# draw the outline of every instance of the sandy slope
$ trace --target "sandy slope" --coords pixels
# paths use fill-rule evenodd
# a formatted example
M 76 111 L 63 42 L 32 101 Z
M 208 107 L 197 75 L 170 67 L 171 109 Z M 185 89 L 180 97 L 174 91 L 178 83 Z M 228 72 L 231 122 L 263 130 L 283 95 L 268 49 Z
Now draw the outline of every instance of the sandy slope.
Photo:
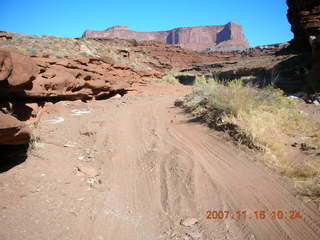
M 37 130 L 41 136 L 41 141 L 25 162 L 6 172 L 0 174 L 0 240 L 70 239 L 85 240 L 105 240 L 203 239 L 320 239 L 320 213 L 312 206 L 308 206 L 298 200 L 279 182 L 279 178 L 258 163 L 248 159 L 246 155 L 197 122 L 191 122 L 191 118 L 172 106 L 178 95 L 171 95 L 176 89 L 169 94 L 134 95 L 112 100 L 86 103 L 70 102 L 61 102 L 50 108 L 49 112 L 44 114 Z M 209 209 L 237 211 L 247 209 L 249 216 L 245 219 L 205 219 Z M 289 211 L 293 210 L 300 211 L 303 216 L 299 219 L 273 220 L 270 212 L 275 210 Z M 182 226 L 180 221 L 188 218 L 197 218 L 199 222 L 189 227 Z M 254 211 L 266 211 L 266 219 L 256 219 Z M 56 123 L 48 121 L 61 116 L 65 121 Z M 82 110 L 80 115 L 71 115 L 74 109 Z M 77 168 L 90 167 L 88 171 L 79 172 Z M 97 170 L 99 176 L 89 171 Z

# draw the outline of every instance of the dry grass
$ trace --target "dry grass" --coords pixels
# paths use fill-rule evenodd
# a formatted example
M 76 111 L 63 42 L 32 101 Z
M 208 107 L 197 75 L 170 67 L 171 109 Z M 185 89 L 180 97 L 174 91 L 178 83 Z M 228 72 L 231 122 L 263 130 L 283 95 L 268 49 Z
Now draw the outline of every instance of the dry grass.
M 165 82 L 172 84 L 177 84 L 179 82 L 175 75 L 175 73 L 172 73 L 170 72 L 161 79 L 158 81 Z
M 32 132 L 31 138 L 29 142 L 29 152 L 31 152 L 36 149 L 40 146 L 41 146 L 39 128 L 39 123 L 36 121 L 29 125 L 30 128 Z
M 196 81 L 196 85 L 192 93 L 186 96 L 182 102 L 182 106 L 194 115 L 202 118 L 211 126 L 219 130 L 223 130 L 227 132 L 235 139 L 237 143 L 246 145 L 250 148 L 264 152 L 266 156 L 266 164 L 282 174 L 295 179 L 304 179 L 309 181 L 314 178 L 320 175 L 320 159 L 315 159 L 296 165 L 289 162 L 287 157 L 288 149 L 292 141 L 302 142 L 307 146 L 312 146 L 307 153 L 316 154 L 320 148 L 320 123 L 308 118 L 299 110 L 298 101 L 294 99 L 290 99 L 285 96 L 282 91 L 271 86 L 261 89 L 248 85 L 243 85 L 241 78 L 227 83 L 223 83 L 212 78 L 197 77 Z
M 162 83 L 164 82 L 169 83 L 174 85 L 178 83 L 179 82 L 177 78 L 175 77 L 174 73 L 168 72 L 170 73 L 168 73 L 161 78 L 151 77 L 143 77 L 142 80 L 151 82 Z

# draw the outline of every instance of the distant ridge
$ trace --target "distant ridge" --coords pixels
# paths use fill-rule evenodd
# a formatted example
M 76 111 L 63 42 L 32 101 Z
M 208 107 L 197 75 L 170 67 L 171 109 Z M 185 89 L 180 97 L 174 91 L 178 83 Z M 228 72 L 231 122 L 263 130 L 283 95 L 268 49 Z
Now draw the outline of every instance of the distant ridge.
M 103 31 L 96 31 L 88 30 L 83 33 L 83 38 L 110 38 L 133 39 L 140 41 L 153 40 L 162 42 L 168 44 L 180 45 L 182 47 L 200 51 L 208 49 L 213 49 L 225 51 L 228 50 L 242 50 L 248 48 L 249 44 L 244 35 L 242 26 L 232 22 L 230 22 L 224 25 L 216 25 L 192 27 L 181 27 L 166 31 L 146 32 L 140 32 L 129 30 L 127 26 L 122 26 L 120 25 L 111 27 Z

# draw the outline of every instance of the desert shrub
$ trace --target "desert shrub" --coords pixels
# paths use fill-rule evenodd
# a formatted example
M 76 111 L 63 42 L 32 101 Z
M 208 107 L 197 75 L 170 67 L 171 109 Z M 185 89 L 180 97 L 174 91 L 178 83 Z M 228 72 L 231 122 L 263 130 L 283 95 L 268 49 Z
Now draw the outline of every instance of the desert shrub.
M 284 175 L 295 178 L 302 178 L 313 177 L 320 173 L 320 164 L 315 162 L 303 167 L 295 167 L 290 165 L 286 160 L 286 148 L 291 139 L 298 139 L 318 149 L 320 148 L 320 123 L 306 117 L 299 109 L 297 100 L 287 98 L 282 91 L 271 86 L 260 89 L 256 87 L 243 84 L 242 79 L 236 79 L 228 82 L 216 80 L 212 78 L 197 77 L 196 84 L 192 93 L 186 96 L 183 100 L 181 105 L 188 111 L 196 116 L 200 117 L 211 126 L 219 130 L 227 131 L 239 144 L 244 144 L 251 148 L 259 150 L 270 156 L 266 162 L 270 166 L 274 168 Z
M 170 72 L 161 79 L 157 80 L 159 82 L 166 82 L 171 84 L 175 84 L 178 83 L 178 79 L 176 77 L 174 73 Z

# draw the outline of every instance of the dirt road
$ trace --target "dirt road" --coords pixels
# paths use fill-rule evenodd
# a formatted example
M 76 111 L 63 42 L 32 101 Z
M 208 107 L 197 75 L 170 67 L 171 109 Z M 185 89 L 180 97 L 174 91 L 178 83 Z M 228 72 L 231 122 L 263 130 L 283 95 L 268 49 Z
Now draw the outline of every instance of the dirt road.
M 108 240 L 208 239 L 302 239 L 311 240 L 320 238 L 320 213 L 313 205 L 306 205 L 292 195 L 280 182 L 278 177 L 260 164 L 249 159 L 247 155 L 223 140 L 206 127 L 199 124 L 173 106 L 177 95 L 155 94 L 151 96 L 127 96 L 117 99 L 85 103 L 73 102 L 59 102 L 45 113 L 36 131 L 41 137 L 26 161 L 0 174 L 0 240 L 43 240 L 47 239 Z M 222 219 L 207 219 L 208 210 L 225 211 Z M 284 215 L 283 219 L 274 219 L 271 211 L 282 211 Z

